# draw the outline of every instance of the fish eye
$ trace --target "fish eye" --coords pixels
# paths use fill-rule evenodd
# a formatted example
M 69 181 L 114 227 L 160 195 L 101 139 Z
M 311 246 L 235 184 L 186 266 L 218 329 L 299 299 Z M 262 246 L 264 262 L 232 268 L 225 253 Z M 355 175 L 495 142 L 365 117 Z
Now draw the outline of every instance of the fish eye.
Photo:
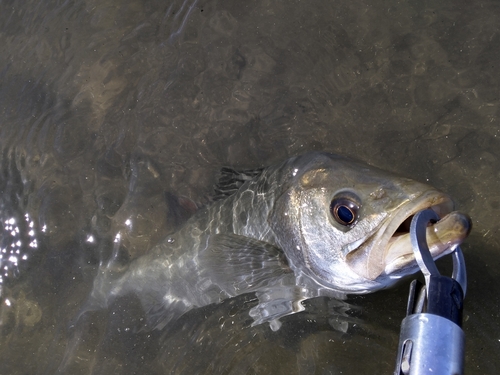
M 359 206 L 358 201 L 347 195 L 343 194 L 342 195 L 334 198 L 331 203 L 330 208 L 331 213 L 335 220 L 340 224 L 346 226 L 353 225 L 351 224 L 355 223 L 358 217 Z

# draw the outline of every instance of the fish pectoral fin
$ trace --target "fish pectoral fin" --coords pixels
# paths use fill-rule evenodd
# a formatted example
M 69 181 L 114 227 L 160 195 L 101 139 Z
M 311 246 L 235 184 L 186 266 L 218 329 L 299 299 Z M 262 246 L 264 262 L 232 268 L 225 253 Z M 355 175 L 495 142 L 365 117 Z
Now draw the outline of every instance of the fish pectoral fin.
M 272 286 L 279 279 L 293 273 L 288 266 L 284 253 L 279 249 L 265 242 L 234 234 L 218 234 L 210 237 L 207 249 L 200 254 L 199 258 L 208 277 L 230 296 L 234 296 Z
M 297 313 L 305 310 L 305 309 L 301 302 L 309 298 L 306 290 L 294 285 L 285 285 L 257 292 L 257 296 L 259 300 L 259 304 L 250 310 L 250 316 L 254 319 L 253 326 L 268 322 L 272 331 L 277 331 L 281 325 L 279 319 L 285 316 Z

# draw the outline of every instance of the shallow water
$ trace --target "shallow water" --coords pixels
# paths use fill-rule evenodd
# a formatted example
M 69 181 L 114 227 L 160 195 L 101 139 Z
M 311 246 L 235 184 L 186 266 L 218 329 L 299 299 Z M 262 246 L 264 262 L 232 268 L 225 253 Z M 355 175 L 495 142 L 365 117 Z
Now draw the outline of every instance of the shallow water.
M 394 366 L 400 324 L 406 306 L 407 282 L 395 289 L 341 302 L 323 298 L 306 301 L 306 312 L 284 318 L 278 333 L 263 325 L 251 328 L 248 310 L 257 303 L 251 294 L 189 312 L 168 332 L 141 332 L 142 311 L 136 300 L 121 298 L 108 310 L 87 314 L 75 325 L 74 320 L 90 291 L 99 265 L 118 253 L 123 264 L 140 255 L 183 222 L 193 209 L 186 197 L 199 204 L 207 203 L 220 166 L 244 168 L 262 167 L 307 150 L 322 150 L 345 154 L 431 184 L 453 195 L 459 209 L 470 214 L 475 226 L 464 247 L 470 286 L 465 304 L 466 374 L 496 373 L 500 365 L 499 286 L 500 126 L 500 3 L 492 1 L 477 3 L 451 1 L 429 2 L 370 1 L 300 2 L 135 1 L 25 2 L 14 0 L 0 3 L 0 165 L 1 281 L 0 334 L 0 374 L 26 374 L 240 373 L 333 374 L 390 373 Z

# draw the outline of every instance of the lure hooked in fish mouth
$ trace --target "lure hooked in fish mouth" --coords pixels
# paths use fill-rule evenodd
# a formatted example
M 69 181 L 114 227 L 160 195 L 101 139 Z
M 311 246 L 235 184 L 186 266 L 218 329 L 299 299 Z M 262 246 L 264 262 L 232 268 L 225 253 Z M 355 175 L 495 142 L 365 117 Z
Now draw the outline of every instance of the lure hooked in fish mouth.
M 450 253 L 468 236 L 472 226 L 470 218 L 465 214 L 453 210 L 453 202 L 449 196 L 436 190 L 429 190 L 416 199 L 403 204 L 383 222 L 376 232 L 363 244 L 355 251 L 347 256 L 347 263 L 354 272 L 370 280 L 375 280 L 381 276 L 389 276 L 400 277 L 413 273 L 417 265 L 412 249 L 409 231 L 411 219 L 417 212 L 429 208 L 435 211 L 440 218 L 438 222 L 430 224 L 427 229 L 426 236 L 430 252 L 434 259 L 441 257 Z

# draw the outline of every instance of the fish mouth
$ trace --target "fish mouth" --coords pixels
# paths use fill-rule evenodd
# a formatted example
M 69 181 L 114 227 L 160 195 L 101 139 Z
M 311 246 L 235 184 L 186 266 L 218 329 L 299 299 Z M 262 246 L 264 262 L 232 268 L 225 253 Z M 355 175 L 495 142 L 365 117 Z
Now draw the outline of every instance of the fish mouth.
M 410 224 L 413 217 L 419 211 L 430 208 L 439 216 L 440 220 L 434 223 L 430 222 L 425 233 L 429 250 L 433 258 L 437 259 L 450 253 L 463 242 L 470 232 L 472 226 L 470 218 L 466 214 L 453 210 L 453 202 L 449 196 L 436 190 L 431 190 L 426 192 L 419 197 L 400 206 L 391 216 L 363 246 L 360 253 L 347 260 L 354 272 L 370 280 L 374 280 L 380 277 L 402 277 L 414 273 L 418 268 L 414 255 L 409 232 Z M 364 261 L 359 261 L 363 254 Z

